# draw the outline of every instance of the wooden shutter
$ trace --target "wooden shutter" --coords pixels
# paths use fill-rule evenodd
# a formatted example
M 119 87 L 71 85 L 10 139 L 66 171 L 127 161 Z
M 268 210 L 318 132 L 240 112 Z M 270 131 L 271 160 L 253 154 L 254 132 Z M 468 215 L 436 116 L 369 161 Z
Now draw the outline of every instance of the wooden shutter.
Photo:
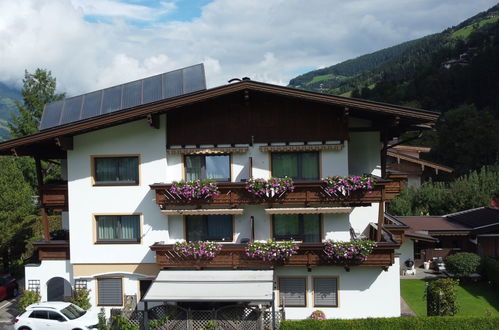
M 102 278 L 98 280 L 98 305 L 107 306 L 121 306 L 123 303 L 122 282 L 122 278 Z
M 281 278 L 279 282 L 280 297 L 280 301 L 281 305 L 288 306 L 306 306 L 306 278 Z
M 337 287 L 337 278 L 314 278 L 314 306 L 321 306 L 336 307 L 338 306 Z

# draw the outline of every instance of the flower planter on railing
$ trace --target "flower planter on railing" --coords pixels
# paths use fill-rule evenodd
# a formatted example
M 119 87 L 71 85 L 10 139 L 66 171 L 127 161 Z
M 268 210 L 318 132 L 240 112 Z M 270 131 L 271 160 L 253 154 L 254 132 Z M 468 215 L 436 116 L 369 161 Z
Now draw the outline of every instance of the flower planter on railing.
M 268 241 L 266 242 L 251 242 L 246 245 L 245 252 L 247 257 L 254 259 L 258 259 L 263 261 L 274 262 L 285 262 L 293 255 L 297 254 L 299 248 L 297 244 L 291 241 L 283 242 Z
M 189 201 L 207 199 L 213 196 L 220 194 L 217 186 L 215 182 L 210 181 L 206 180 L 193 180 L 195 181 L 179 182 L 174 181 L 168 191 L 173 195 L 181 199 Z
M 292 179 L 288 177 L 280 178 L 274 177 L 267 180 L 261 178 L 253 179 L 249 179 L 246 183 L 246 188 L 248 192 L 258 198 L 265 199 L 278 199 L 284 196 L 288 192 L 294 191 L 294 187 Z
M 208 241 L 199 241 L 195 242 L 179 242 L 175 243 L 174 247 L 174 251 L 181 256 L 186 258 L 197 259 L 212 259 L 220 252 L 222 248 L 222 244 L 214 242 Z
M 324 244 L 324 253 L 326 258 L 329 262 L 340 263 L 361 263 L 367 259 L 368 255 L 372 253 L 374 248 L 376 245 L 374 241 L 367 240 L 349 241 L 341 241 L 327 240 Z
M 353 193 L 359 191 L 366 191 L 371 193 L 374 187 L 375 182 L 371 176 L 363 175 L 365 176 L 350 176 L 346 177 L 336 176 L 331 176 L 324 179 L 321 181 L 325 184 L 324 191 L 328 194 L 340 198 L 344 198 L 349 196 Z

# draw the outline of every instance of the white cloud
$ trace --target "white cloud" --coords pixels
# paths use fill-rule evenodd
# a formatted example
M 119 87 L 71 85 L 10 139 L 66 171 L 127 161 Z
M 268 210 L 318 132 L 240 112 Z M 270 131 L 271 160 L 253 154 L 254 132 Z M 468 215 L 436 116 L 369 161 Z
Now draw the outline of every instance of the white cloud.
M 264 0 L 215 0 L 204 7 L 201 16 L 186 22 L 166 21 L 160 16 L 174 8 L 174 2 L 168 1 L 154 7 L 147 7 L 145 2 L 121 3 L 116 0 L 34 0 L 14 1 L 0 0 L 0 81 L 20 84 L 25 70 L 33 71 L 38 67 L 50 69 L 57 79 L 59 88 L 73 95 L 199 63 L 204 61 L 209 87 L 224 84 L 231 78 L 248 76 L 253 79 L 272 83 L 285 84 L 295 76 L 297 68 L 328 66 L 341 61 L 431 33 L 438 32 L 495 4 L 493 0 L 442 0 L 436 4 L 434 0 L 357 0 L 353 1 L 287 0 L 272 1 Z M 88 15 L 109 18 L 103 22 L 88 22 Z M 129 20 L 142 20 L 144 25 L 130 24 Z

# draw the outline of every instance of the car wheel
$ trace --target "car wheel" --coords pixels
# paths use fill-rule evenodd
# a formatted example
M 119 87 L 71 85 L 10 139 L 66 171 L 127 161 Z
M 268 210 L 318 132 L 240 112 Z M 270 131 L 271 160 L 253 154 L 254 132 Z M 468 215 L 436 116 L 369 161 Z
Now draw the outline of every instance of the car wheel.
M 27 327 L 23 327 L 19 328 L 19 330 L 31 330 L 31 328 Z

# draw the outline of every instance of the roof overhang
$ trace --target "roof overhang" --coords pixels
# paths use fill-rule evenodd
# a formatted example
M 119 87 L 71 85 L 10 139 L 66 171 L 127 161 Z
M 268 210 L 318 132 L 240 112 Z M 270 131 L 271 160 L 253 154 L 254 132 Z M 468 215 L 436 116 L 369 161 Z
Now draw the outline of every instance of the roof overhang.
M 183 301 L 238 302 L 271 302 L 273 289 L 273 270 L 162 270 L 158 275 L 143 298 L 146 301 Z
M 413 127 L 423 124 L 428 125 L 434 124 L 439 117 L 439 113 L 370 101 L 318 93 L 252 81 L 240 82 L 184 95 L 110 113 L 96 117 L 44 130 L 34 134 L 0 143 L 0 155 L 9 155 L 13 154 L 36 156 L 40 154 L 40 146 L 46 145 L 46 153 L 55 156 L 60 155 L 65 157 L 65 151 L 57 144 L 57 140 L 62 138 L 67 139 L 76 135 L 137 120 L 144 119 L 189 105 L 209 101 L 230 94 L 244 92 L 250 92 L 270 94 L 279 97 L 290 98 L 304 102 L 319 103 L 347 109 L 349 114 L 353 116 L 376 118 L 384 121 L 388 118 L 395 119 L 399 126 L 404 128 Z

